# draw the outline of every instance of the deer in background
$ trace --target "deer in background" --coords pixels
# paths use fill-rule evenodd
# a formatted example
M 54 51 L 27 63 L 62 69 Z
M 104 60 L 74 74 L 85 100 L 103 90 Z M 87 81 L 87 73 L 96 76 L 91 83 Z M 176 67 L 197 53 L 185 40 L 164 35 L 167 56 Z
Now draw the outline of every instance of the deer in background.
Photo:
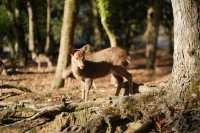
M 83 98 L 86 102 L 87 101 L 89 93 L 89 91 L 92 85 L 94 79 L 106 76 L 111 73 L 116 80 L 117 82 L 117 90 L 115 94 L 117 96 L 119 95 L 123 82 L 123 78 L 127 79 L 129 86 L 129 93 L 131 88 L 132 90 L 132 77 L 130 73 L 121 65 L 115 65 L 109 62 L 103 61 L 99 61 L 97 62 L 88 60 L 86 57 L 85 52 L 83 49 L 82 49 L 75 51 L 71 56 L 71 69 L 73 74 L 75 78 L 81 81 L 82 85 L 82 100 Z
M 7 71 L 6 70 L 5 65 L 1 59 L 0 60 L 0 75 L 7 75 Z
M 36 62 L 38 67 L 38 70 L 41 70 L 41 65 L 42 63 L 46 63 L 48 68 L 52 69 L 51 68 L 53 67 L 52 63 L 48 57 L 46 55 L 42 54 L 37 54 L 34 52 L 32 52 L 31 57 L 32 55 L 32 60 Z

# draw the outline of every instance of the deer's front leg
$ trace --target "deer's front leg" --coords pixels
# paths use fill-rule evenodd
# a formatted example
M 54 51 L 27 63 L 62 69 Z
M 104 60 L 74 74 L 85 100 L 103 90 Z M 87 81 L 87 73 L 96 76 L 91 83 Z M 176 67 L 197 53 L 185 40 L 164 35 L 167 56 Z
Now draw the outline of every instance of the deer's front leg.
M 85 101 L 89 100 L 88 99 L 89 91 L 92 86 L 93 80 L 91 79 L 85 79 Z
M 41 69 L 41 63 L 40 62 L 36 62 L 38 63 L 38 71 L 42 70 Z
M 48 59 L 47 62 L 48 68 L 52 69 L 53 66 L 51 61 Z
M 130 73 L 127 79 L 128 81 L 128 85 L 129 89 L 128 87 L 129 93 L 129 95 L 132 95 L 134 93 L 133 90 L 133 86 L 132 77 Z

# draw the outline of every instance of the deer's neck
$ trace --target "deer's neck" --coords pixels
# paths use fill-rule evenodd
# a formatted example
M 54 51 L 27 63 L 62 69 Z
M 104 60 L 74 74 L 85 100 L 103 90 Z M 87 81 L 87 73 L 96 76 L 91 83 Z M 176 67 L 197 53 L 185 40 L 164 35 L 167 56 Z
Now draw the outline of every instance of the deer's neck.
M 71 69 L 73 74 L 76 79 L 82 79 L 83 75 L 82 77 L 82 71 L 76 64 L 72 63 L 72 69 Z

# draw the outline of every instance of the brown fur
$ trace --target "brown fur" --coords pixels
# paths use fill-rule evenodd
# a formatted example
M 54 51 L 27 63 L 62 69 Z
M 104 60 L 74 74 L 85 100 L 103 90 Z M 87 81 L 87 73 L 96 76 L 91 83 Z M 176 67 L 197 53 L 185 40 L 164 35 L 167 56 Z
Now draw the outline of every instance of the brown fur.
M 123 66 L 119 65 L 113 65 L 112 63 L 105 61 L 97 61 L 99 62 L 91 61 L 86 59 L 85 51 L 83 50 L 79 50 L 74 53 L 71 58 L 71 66 L 72 72 L 75 78 L 81 80 L 84 86 L 82 92 L 82 98 L 86 101 L 91 87 L 93 82 L 93 79 L 103 77 L 109 74 L 112 74 L 116 80 L 117 82 L 117 90 L 115 95 L 119 95 L 120 89 L 121 91 L 121 86 L 123 82 L 123 77 L 127 79 L 129 83 L 129 89 L 131 89 L 132 79 L 132 78 L 131 74 L 127 72 L 127 71 Z
M 96 62 L 103 61 L 110 63 L 112 63 L 114 65 L 121 65 L 125 67 L 129 64 L 130 60 L 127 51 L 119 47 L 110 47 L 112 48 L 108 48 L 95 52 L 86 52 L 86 56 L 85 57 L 87 60 Z M 89 51 L 86 49 L 91 49 L 87 47 L 91 47 L 88 44 L 83 47 L 80 49 L 87 51 L 85 50 Z

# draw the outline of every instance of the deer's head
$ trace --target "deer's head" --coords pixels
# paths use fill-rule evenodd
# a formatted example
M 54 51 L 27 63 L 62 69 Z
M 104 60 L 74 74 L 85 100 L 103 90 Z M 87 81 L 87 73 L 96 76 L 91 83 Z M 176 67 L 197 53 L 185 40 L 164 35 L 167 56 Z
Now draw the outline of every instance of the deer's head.
M 37 57 L 37 54 L 34 52 L 33 53 L 32 51 L 31 56 L 34 61 Z
M 84 69 L 85 55 L 85 51 L 81 50 L 78 50 L 74 52 L 71 56 L 71 58 L 72 64 L 77 66 L 78 68 L 83 69 Z

